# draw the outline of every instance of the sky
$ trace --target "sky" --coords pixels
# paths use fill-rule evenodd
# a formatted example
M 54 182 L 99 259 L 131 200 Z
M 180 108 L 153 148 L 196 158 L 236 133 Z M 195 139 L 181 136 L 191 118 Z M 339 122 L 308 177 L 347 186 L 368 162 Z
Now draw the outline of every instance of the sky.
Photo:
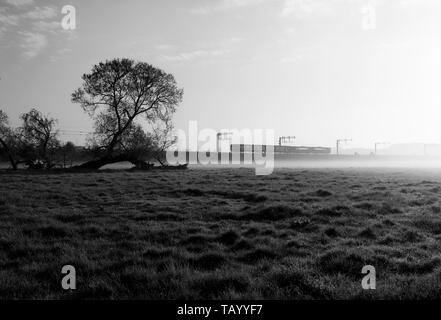
M 67 1 L 29 0 L 0 0 L 0 108 L 8 113 L 13 126 L 19 126 L 18 116 L 34 107 L 58 119 L 63 138 L 82 145 L 85 133 L 92 130 L 92 122 L 79 106 L 70 102 L 71 93 L 81 84 L 81 75 L 90 71 L 93 65 L 108 58 L 125 57 L 147 62 L 173 74 L 180 87 L 184 88 L 184 98 L 174 117 L 175 128 L 187 130 L 189 121 L 197 121 L 199 129 L 273 129 L 276 136 L 295 135 L 295 145 L 334 146 L 337 138 L 351 138 L 350 147 L 372 147 L 374 142 L 407 143 L 441 143 L 441 0 L 160 0 L 71 0 Z M 61 23 L 64 16 L 62 9 L 66 4 L 75 7 L 76 26 L 75 30 L 64 30 Z

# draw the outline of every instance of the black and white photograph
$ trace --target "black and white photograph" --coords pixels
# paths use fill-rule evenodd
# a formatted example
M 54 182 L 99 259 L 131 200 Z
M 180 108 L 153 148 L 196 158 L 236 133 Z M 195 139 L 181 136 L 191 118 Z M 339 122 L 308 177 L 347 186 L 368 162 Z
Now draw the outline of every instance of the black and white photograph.
M 0 301 L 46 300 L 157 301 L 176 319 L 230 317 L 272 318 L 267 302 L 323 301 L 434 300 L 441 299 L 441 1 L 433 0 L 0 0 Z

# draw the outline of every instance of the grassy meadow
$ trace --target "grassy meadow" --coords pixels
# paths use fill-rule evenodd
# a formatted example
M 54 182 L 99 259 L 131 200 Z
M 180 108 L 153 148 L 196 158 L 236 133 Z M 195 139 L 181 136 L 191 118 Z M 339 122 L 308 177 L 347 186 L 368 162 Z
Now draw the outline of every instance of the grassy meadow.
M 398 169 L 278 169 L 270 176 L 256 176 L 252 169 L 192 169 L 183 171 L 144 171 L 54 172 L 0 171 L 0 299 L 7 299 L 237 299 L 420 299 L 441 298 L 441 175 L 422 170 L 411 173 Z M 61 267 L 67 264 L 75 265 L 77 276 L 77 290 L 64 292 L 61 287 Z M 377 289 L 366 291 L 361 288 L 361 268 L 367 264 L 375 265 L 377 274 Z

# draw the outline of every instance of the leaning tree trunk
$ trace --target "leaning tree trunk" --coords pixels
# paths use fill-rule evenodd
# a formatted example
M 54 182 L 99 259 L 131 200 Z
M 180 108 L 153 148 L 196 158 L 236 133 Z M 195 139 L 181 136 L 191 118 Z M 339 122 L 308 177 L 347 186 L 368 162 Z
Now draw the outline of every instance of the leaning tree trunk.
M 125 157 L 119 156 L 111 157 L 113 156 L 106 156 L 99 159 L 89 161 L 82 164 L 78 166 L 78 168 L 89 169 L 98 169 L 108 164 L 109 164 L 126 161 L 129 160 Z
M 110 156 L 105 156 L 99 159 L 89 161 L 82 164 L 74 168 L 87 169 L 96 169 L 96 170 L 108 164 L 110 164 L 127 161 L 133 164 L 137 167 L 148 167 L 149 165 L 148 163 L 142 160 L 128 156 L 123 154 L 124 155 Z

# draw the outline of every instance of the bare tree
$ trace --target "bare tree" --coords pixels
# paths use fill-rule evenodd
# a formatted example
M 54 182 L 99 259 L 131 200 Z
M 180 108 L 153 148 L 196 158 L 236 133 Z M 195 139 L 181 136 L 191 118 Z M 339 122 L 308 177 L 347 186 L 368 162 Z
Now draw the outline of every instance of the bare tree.
M 51 169 L 55 164 L 56 151 L 60 147 L 60 143 L 57 138 L 58 132 L 55 128 L 57 121 L 44 115 L 36 109 L 32 109 L 31 111 L 22 115 L 21 118 L 23 122 L 22 127 L 18 128 L 17 135 L 19 142 L 19 153 L 22 158 L 26 159 L 26 163 L 31 167 L 38 163 L 45 167 L 47 169 Z
M 69 160 L 71 168 L 74 158 L 76 157 L 77 153 L 76 147 L 74 143 L 70 141 L 67 141 L 59 150 L 60 154 L 62 158 L 63 164 L 63 168 L 67 168 L 66 167 L 67 160 Z
M 165 165 L 166 157 L 166 152 L 171 146 L 176 145 L 177 137 L 173 135 L 173 130 L 174 128 L 170 118 L 164 118 L 164 121 L 157 123 L 152 123 L 152 138 L 155 145 L 153 149 L 153 158 L 157 161 L 163 166 Z
M 15 143 L 14 134 L 13 130 L 9 126 L 9 120 L 7 115 L 4 111 L 0 110 L 0 143 L 2 151 L 7 155 L 12 168 L 17 171 L 18 162 L 14 150 Z
M 115 59 L 94 65 L 91 73 L 83 75 L 83 85 L 72 94 L 72 101 L 79 104 L 95 121 L 94 144 L 103 151 L 98 159 L 84 163 L 79 167 L 96 169 L 107 164 L 122 161 L 129 161 L 135 164 L 139 164 L 141 154 L 127 151 L 127 143 L 132 139 L 131 135 L 137 133 L 137 139 L 141 138 L 141 128 L 137 120 L 144 119 L 154 122 L 162 121 L 175 112 L 177 106 L 182 100 L 183 90 L 178 88 L 174 76 L 143 62 L 138 62 L 128 59 Z M 142 138 L 144 145 L 149 141 L 147 133 Z

